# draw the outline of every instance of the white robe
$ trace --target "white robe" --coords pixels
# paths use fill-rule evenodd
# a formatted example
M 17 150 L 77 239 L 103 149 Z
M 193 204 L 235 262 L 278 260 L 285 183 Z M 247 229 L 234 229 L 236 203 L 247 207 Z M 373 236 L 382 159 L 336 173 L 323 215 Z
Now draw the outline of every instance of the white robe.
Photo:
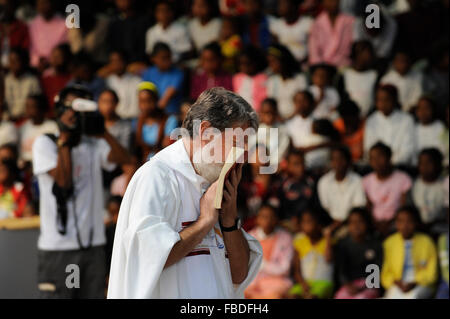
M 190 223 L 198 219 L 200 198 L 209 185 L 202 177 L 196 174 L 181 139 L 156 155 L 136 172 L 127 189 L 120 209 L 114 242 L 108 294 L 108 298 L 209 298 L 242 298 L 245 289 L 255 277 L 262 261 L 262 249 L 258 241 L 242 230 L 250 248 L 249 272 L 246 279 L 240 285 L 233 285 L 229 264 L 218 224 L 210 232 L 196 248 L 197 255 L 185 257 L 170 267 L 163 269 L 168 256 L 172 248 L 180 239 L 179 232 Z

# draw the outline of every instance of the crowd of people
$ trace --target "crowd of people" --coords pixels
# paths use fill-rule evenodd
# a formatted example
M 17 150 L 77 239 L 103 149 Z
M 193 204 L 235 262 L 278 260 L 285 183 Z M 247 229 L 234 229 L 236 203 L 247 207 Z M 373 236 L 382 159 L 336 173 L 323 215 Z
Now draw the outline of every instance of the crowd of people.
M 238 205 L 244 228 L 262 243 L 264 260 L 258 275 L 245 293 L 248 298 L 449 298 L 448 234 L 449 180 L 449 85 L 448 0 L 392 0 L 388 1 L 338 0 L 223 0 L 149 1 L 129 0 L 79 1 L 81 28 L 68 28 L 64 17 L 66 1 L 41 0 L 31 1 L 0 0 L 0 218 L 21 218 L 39 214 L 39 189 L 36 177 L 34 141 L 43 134 L 58 135 L 56 102 L 62 89 L 80 85 L 91 93 L 103 118 L 106 130 L 131 156 L 113 171 L 103 171 L 106 254 L 109 259 L 121 200 L 130 180 L 138 168 L 160 150 L 171 143 L 170 133 L 182 123 L 190 106 L 205 89 L 222 87 L 240 94 L 258 113 L 261 128 L 278 128 L 278 134 L 267 139 L 266 145 L 250 143 L 251 163 L 245 166 L 239 192 Z M 257 155 L 266 151 L 278 169 L 274 174 L 261 174 L 263 163 Z M 366 268 L 370 264 L 380 268 L 380 284 L 368 288 Z M 376 3 L 379 9 L 379 26 L 367 23 L 366 5 Z

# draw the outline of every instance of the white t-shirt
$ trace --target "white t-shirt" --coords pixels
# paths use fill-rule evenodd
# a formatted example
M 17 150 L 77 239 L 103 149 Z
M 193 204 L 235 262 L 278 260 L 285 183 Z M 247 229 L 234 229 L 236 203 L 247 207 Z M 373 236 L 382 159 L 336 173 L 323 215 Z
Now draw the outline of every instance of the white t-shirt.
M 28 119 L 20 128 L 20 158 L 26 161 L 31 161 L 32 157 L 32 147 L 35 139 L 41 135 L 46 134 L 52 134 L 56 135 L 59 131 L 58 127 L 55 121 L 51 120 L 46 120 L 40 125 L 34 125 L 32 121 Z
M 38 242 L 38 248 L 42 250 L 56 251 L 65 250 L 75 250 L 80 248 L 77 240 L 74 214 L 76 213 L 80 235 L 83 246 L 88 246 L 90 232 L 93 228 L 93 238 L 92 245 L 97 246 L 105 244 L 105 237 L 103 217 L 104 199 L 103 200 L 102 168 L 109 171 L 113 170 L 116 165 L 109 162 L 107 158 L 110 152 L 110 145 L 103 139 L 83 137 L 81 143 L 72 149 L 72 166 L 75 200 L 70 199 L 67 204 L 68 209 L 67 234 L 61 235 L 58 231 L 57 222 L 57 210 L 56 199 L 52 192 L 54 179 L 47 173 L 57 166 L 57 146 L 47 135 L 40 135 L 33 145 L 33 170 L 38 180 L 40 196 L 41 233 Z
M 442 218 L 446 215 L 443 213 L 443 208 L 445 205 L 445 191 L 442 185 L 442 180 L 438 180 L 432 183 L 428 183 L 424 182 L 420 177 L 415 182 L 412 188 L 411 193 L 413 201 L 415 205 L 419 210 L 421 218 L 424 223 L 430 223 Z
M 417 153 L 426 148 L 436 148 L 441 151 L 445 156 L 448 149 L 448 141 L 445 141 L 444 137 L 446 128 L 442 122 L 437 120 L 432 123 L 428 125 L 424 125 L 417 123 L 415 127 L 417 143 Z
M 363 72 L 359 72 L 351 68 L 349 68 L 344 72 L 343 76 L 345 88 L 351 99 L 358 105 L 361 112 L 361 116 L 366 117 L 371 108 L 374 103 L 374 99 L 375 87 L 377 79 L 377 72 L 374 70 L 368 70 Z
M 300 61 L 306 58 L 308 54 L 308 40 L 310 32 L 314 19 L 308 16 L 304 16 L 299 18 L 295 23 L 291 24 L 286 23 L 285 19 L 279 18 L 275 18 L 271 20 L 269 25 L 270 31 L 273 35 L 277 37 L 279 42 L 288 48 L 296 59 Z
M 167 44 L 170 48 L 172 52 L 173 61 L 178 62 L 180 55 L 191 50 L 192 46 L 189 38 L 187 30 L 185 26 L 179 22 L 174 22 L 165 29 L 159 24 L 155 24 L 153 27 L 149 28 L 146 34 L 146 53 L 151 54 L 153 50 L 154 45 L 158 42 L 162 42 Z
M 326 87 L 324 90 L 324 95 L 321 101 L 318 101 L 320 94 L 320 90 L 318 86 L 312 85 L 309 89 L 317 103 L 317 104 L 313 113 L 314 118 L 319 119 L 327 119 L 333 122 L 335 120 L 339 117 L 337 112 L 337 108 L 340 102 L 340 97 L 338 92 L 335 88 L 331 87 Z
M 190 37 L 197 51 L 201 51 L 203 47 L 211 42 L 218 41 L 222 23 L 220 18 L 215 18 L 210 20 L 206 25 L 201 25 L 199 18 L 192 18 L 188 23 L 188 29 Z
M 278 108 L 280 116 L 284 119 L 288 118 L 293 114 L 294 110 L 294 104 L 293 99 L 296 93 L 303 90 L 307 89 L 307 82 L 306 77 L 302 74 L 298 74 L 291 78 L 286 80 L 284 80 L 279 74 L 269 76 L 267 83 L 267 96 L 276 99 L 278 103 Z
M 108 87 L 114 90 L 117 94 L 119 98 L 119 103 L 117 107 L 116 111 L 119 116 L 124 119 L 137 118 L 139 114 L 138 99 L 138 86 L 141 81 L 141 78 L 130 73 L 126 73 L 120 77 L 114 74 L 107 77 L 106 82 Z
M 357 174 L 351 171 L 348 172 L 346 177 L 341 181 L 336 180 L 334 171 L 331 171 L 321 177 L 318 183 L 318 194 L 322 207 L 327 210 L 329 214 L 334 220 L 341 221 L 346 220 L 351 209 L 355 207 L 366 206 L 366 198 L 363 187 L 361 177 Z
M 423 89 L 423 74 L 421 73 L 412 71 L 407 74 L 403 76 L 396 71 L 392 69 L 381 78 L 380 83 L 383 84 L 389 84 L 394 86 L 397 88 L 400 102 L 404 111 L 409 111 L 418 101 L 422 95 Z
M 2 121 L 0 118 L 0 146 L 10 143 L 16 144 L 17 143 L 19 139 L 17 130 L 13 123 L 8 121 Z

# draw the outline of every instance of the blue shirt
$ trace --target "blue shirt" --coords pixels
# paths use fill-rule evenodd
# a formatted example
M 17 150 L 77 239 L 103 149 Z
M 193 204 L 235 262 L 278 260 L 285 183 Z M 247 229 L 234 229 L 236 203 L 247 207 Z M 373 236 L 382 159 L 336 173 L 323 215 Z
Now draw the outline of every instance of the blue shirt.
M 172 87 L 177 90 L 177 94 L 171 99 L 166 108 L 166 112 L 169 114 L 174 114 L 178 113 L 181 102 L 181 97 L 180 92 L 182 88 L 184 75 L 182 71 L 174 67 L 167 71 L 161 71 L 155 66 L 153 66 L 144 71 L 142 78 L 143 81 L 148 81 L 153 82 L 156 86 L 158 90 L 160 97 L 164 95 L 168 88 Z

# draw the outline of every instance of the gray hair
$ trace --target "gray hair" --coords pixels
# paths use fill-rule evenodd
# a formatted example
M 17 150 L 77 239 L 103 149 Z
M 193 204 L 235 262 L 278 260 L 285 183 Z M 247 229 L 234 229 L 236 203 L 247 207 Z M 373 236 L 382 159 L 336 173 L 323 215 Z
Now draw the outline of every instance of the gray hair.
M 253 108 L 240 96 L 221 87 L 216 87 L 204 91 L 190 108 L 183 123 L 183 128 L 187 129 L 191 137 L 199 133 L 194 131 L 194 121 L 207 121 L 211 123 L 212 127 L 222 131 L 235 125 L 247 124 L 254 129 L 257 130 L 259 124 L 257 115 Z

